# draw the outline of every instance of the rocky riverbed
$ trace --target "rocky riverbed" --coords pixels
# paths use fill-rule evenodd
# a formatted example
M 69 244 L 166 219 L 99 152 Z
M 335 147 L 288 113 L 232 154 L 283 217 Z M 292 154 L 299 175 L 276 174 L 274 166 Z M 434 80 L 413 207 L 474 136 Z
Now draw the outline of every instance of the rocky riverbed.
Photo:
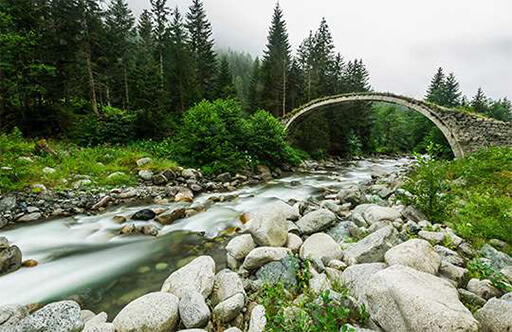
M 400 188 L 411 160 L 405 160 L 387 169 L 372 168 L 377 164 L 361 164 L 373 170 L 353 181 L 329 176 L 348 165 L 330 161 L 325 164 L 308 163 L 303 166 L 321 174 L 321 180 L 310 175 L 298 179 L 288 178 L 286 191 L 281 190 L 270 199 L 256 200 L 249 209 L 246 202 L 260 197 L 261 191 L 235 192 L 223 195 L 210 194 L 187 199 L 181 207 L 133 209 L 129 214 L 110 213 L 109 218 L 121 223 L 114 231 L 121 237 L 145 236 L 132 233 L 148 233 L 157 236 L 154 242 L 177 230 L 172 228 L 175 224 L 194 225 L 194 216 L 206 215 L 218 205 L 231 204 L 242 205 L 228 231 L 204 229 L 222 248 L 223 259 L 203 249 L 189 262 L 171 271 L 167 278 L 162 278 L 157 288 L 134 299 L 109 318 L 106 312 L 94 313 L 87 307 L 69 299 L 43 305 L 11 304 L 0 307 L 0 331 L 201 331 L 262 331 L 274 318 L 265 314 L 265 303 L 261 303 L 261 291 L 270 285 L 284 284 L 292 297 L 283 311 L 290 320 L 302 317 L 300 302 L 306 295 L 321 298 L 327 295 L 335 306 L 351 308 L 364 308 L 370 318 L 347 322 L 345 329 L 358 331 L 512 331 L 512 293 L 505 293 L 512 282 L 512 258 L 499 250 L 499 240 L 485 245 L 478 250 L 445 225 L 430 223 L 421 212 L 401 202 L 401 198 L 411 194 Z M 471 278 L 470 266 L 476 265 L 497 273 Z M 168 195 L 152 198 L 180 201 L 185 189 L 173 189 Z M 0 240 L 0 255 L 14 247 L 16 243 Z M 301 283 L 307 285 L 298 294 L 290 290 Z M 149 225 L 157 227 L 155 235 L 143 230 Z M 28 267 L 8 275 L 13 278 Z M 312 189 L 300 192 L 307 182 Z M 309 317 L 305 324 L 315 323 L 314 317 Z M 349 293 L 339 292 L 341 284 Z M 266 187 L 266 194 L 277 189 Z M 363 170 L 356 168 L 351 175 Z M 172 184 L 162 190 L 176 187 Z M 4 285 L 0 276 L 0 288 Z

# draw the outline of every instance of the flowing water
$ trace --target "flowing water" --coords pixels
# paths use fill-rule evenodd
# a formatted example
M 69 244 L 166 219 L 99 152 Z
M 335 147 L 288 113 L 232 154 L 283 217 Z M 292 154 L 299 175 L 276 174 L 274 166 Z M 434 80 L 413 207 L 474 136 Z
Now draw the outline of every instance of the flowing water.
M 140 235 L 120 236 L 119 231 L 122 226 L 114 222 L 112 217 L 118 215 L 128 216 L 143 208 L 169 208 L 191 205 L 186 203 L 171 203 L 163 205 L 125 206 L 114 208 L 102 214 L 91 216 L 82 215 L 20 226 L 0 233 L 21 248 L 24 259 L 34 259 L 39 263 L 37 267 L 23 269 L 0 277 L 0 304 L 17 303 L 22 304 L 47 302 L 67 298 L 76 299 L 86 308 L 96 312 L 106 311 L 111 318 L 128 302 L 146 293 L 159 290 L 163 282 L 170 273 L 201 254 L 211 255 L 217 263 L 218 271 L 225 266 L 225 244 L 218 235 L 228 228 L 241 226 L 239 217 L 242 213 L 254 211 L 266 204 L 276 200 L 306 200 L 327 188 L 334 190 L 368 181 L 373 171 L 386 172 L 395 171 L 409 163 L 410 159 L 403 158 L 396 160 L 377 159 L 352 162 L 332 170 L 306 173 L 298 173 L 276 180 L 272 183 L 250 187 L 244 187 L 234 192 L 223 194 L 206 194 L 198 196 L 192 205 L 204 204 L 210 196 L 237 195 L 237 199 L 213 204 L 204 212 L 163 227 L 157 238 Z

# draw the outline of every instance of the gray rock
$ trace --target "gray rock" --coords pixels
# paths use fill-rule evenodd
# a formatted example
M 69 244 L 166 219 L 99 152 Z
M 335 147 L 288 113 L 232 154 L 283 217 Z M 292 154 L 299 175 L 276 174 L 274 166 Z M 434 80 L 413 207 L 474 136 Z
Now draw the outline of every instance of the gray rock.
M 352 187 L 345 188 L 341 190 L 340 191 L 337 195 L 337 198 L 341 200 L 343 203 L 348 202 L 354 205 L 357 205 L 363 203 L 366 199 L 364 193 L 360 187 L 356 186 L 350 186 Z
M 238 260 L 244 259 L 256 246 L 255 242 L 250 234 L 245 234 L 232 238 L 226 247 L 227 253 L 233 257 Z
M 114 323 L 107 323 L 107 314 L 103 312 L 97 315 L 92 314 L 95 316 L 89 319 L 90 320 L 85 321 L 85 326 L 83 331 L 81 332 L 115 332 L 115 328 L 113 324 Z M 83 313 L 82 316 L 83 318 Z
M 447 261 L 442 260 L 439 270 L 439 273 L 441 276 L 453 281 L 455 286 L 460 287 L 464 285 L 468 282 L 469 278 L 469 271 L 466 269 L 452 264 Z
M 220 174 L 215 178 L 215 181 L 223 183 L 232 181 L 231 180 L 231 174 L 228 172 Z
M 486 300 L 479 296 L 465 289 L 459 287 L 458 291 L 461 301 L 470 305 L 475 306 L 482 307 L 486 302 Z
M 213 320 L 217 322 L 227 323 L 233 320 L 240 313 L 244 306 L 245 302 L 245 297 L 242 293 L 237 293 L 231 297 L 221 302 L 213 308 Z
M 173 331 L 177 326 L 179 319 L 179 313 L 178 308 L 179 304 L 179 300 L 175 295 L 162 292 L 153 292 L 138 298 L 126 305 L 113 320 L 116 332 L 130 332 L 141 331 L 164 332 Z
M 0 212 L 6 212 L 11 210 L 15 208 L 16 207 L 16 203 L 17 201 L 15 197 L 5 197 L 0 200 Z
M 487 244 L 485 244 L 481 249 L 481 254 L 482 252 L 483 256 L 491 260 L 491 266 L 499 270 L 508 266 L 512 266 L 512 257 L 498 250 Z
M 5 249 L 0 249 L 0 275 L 18 270 L 21 266 L 22 262 L 22 255 L 21 251 L 18 246 L 13 245 Z
M 298 284 L 296 276 L 300 263 L 297 258 L 292 256 L 288 256 L 278 261 L 271 262 L 266 264 L 257 271 L 256 276 L 263 284 L 267 283 L 275 285 L 281 282 L 287 288 L 295 287 Z
M 263 265 L 273 261 L 278 261 L 286 257 L 291 254 L 291 250 L 287 248 L 265 247 L 259 247 L 254 249 L 248 254 L 243 263 L 241 269 L 249 271 L 260 268 Z
M 168 179 L 162 174 L 157 174 L 153 176 L 152 179 L 153 184 L 158 185 L 156 186 L 165 185 L 168 181 Z
M 341 210 L 341 206 L 337 204 L 332 200 L 325 200 L 320 203 L 320 205 L 321 207 L 327 209 L 336 214 L 337 212 L 338 214 Z
M 78 189 L 92 184 L 92 181 L 89 179 L 82 179 L 77 181 L 73 184 L 73 187 L 76 189 Z
M 138 176 L 142 179 L 146 181 L 151 181 L 153 176 L 153 172 L 149 170 L 141 170 L 138 172 Z
M 407 206 L 402 212 L 402 214 L 405 219 L 409 219 L 416 223 L 420 221 L 425 220 L 427 219 L 425 215 L 422 212 L 411 206 Z
M 182 292 L 182 296 L 179 302 L 179 312 L 181 321 L 186 328 L 194 328 L 203 327 L 207 324 L 209 320 L 211 315 L 210 310 L 202 294 L 194 290 L 187 290 Z
M 350 222 L 348 221 L 343 221 L 326 231 L 327 234 L 333 238 L 336 242 L 340 243 L 345 241 L 350 238 L 350 234 L 349 229 Z
M 419 237 L 424 239 L 430 242 L 437 243 L 443 242 L 443 241 L 445 238 L 445 234 L 441 232 L 438 232 L 426 231 L 423 230 L 418 233 Z
M 369 225 L 385 221 L 391 222 L 399 218 L 401 215 L 396 209 L 388 207 L 383 207 L 374 205 L 369 207 L 365 210 L 363 214 L 364 218 Z
M 152 161 L 152 159 L 148 157 L 144 157 L 146 158 L 142 158 L 136 161 L 136 163 L 138 167 L 142 167 L 143 166 L 151 163 Z
M 0 332 L 9 332 L 15 330 L 15 326 L 23 319 L 29 315 L 28 309 L 24 306 L 18 305 L 2 305 L 0 308 Z
M 78 332 L 82 331 L 84 327 L 84 323 L 81 318 L 79 305 L 73 301 L 61 301 L 59 302 L 51 303 L 38 310 L 33 314 L 25 318 L 18 323 L 16 331 L 23 332 L 44 332 L 48 331 L 57 332 Z
M 501 269 L 500 273 L 505 276 L 508 280 L 511 285 L 512 283 L 512 265 Z
M 475 318 L 481 323 L 481 332 L 499 332 L 512 331 L 512 302 L 494 298 L 488 301 L 484 306 L 475 313 Z
M 340 260 L 343 256 L 343 254 L 339 244 L 334 241 L 330 236 L 324 233 L 316 233 L 307 238 L 300 249 L 299 254 L 302 260 L 311 259 L 317 259 L 321 261 L 324 260 L 327 262 L 334 259 Z
M 341 284 L 344 284 L 349 290 L 352 295 L 361 302 L 362 302 L 364 294 L 364 290 L 367 288 L 367 284 L 371 276 L 376 273 L 386 268 L 388 266 L 384 263 L 368 263 L 364 264 L 359 264 L 351 266 L 347 268 L 342 272 L 340 276 L 341 280 Z
M 286 245 L 286 247 L 293 251 L 291 252 L 297 253 L 302 245 L 303 243 L 302 239 L 297 235 L 292 233 L 288 233 L 288 239 Z
M 184 218 L 186 215 L 186 209 L 184 208 L 177 208 L 170 211 L 165 212 L 159 215 L 154 219 L 163 225 L 168 225 L 172 224 L 176 220 Z
M 29 222 L 36 221 L 40 219 L 41 219 L 42 215 L 40 212 L 34 212 L 22 216 L 15 221 L 20 222 Z
M 361 263 L 382 262 L 384 259 L 384 254 L 395 245 L 399 243 L 398 235 L 395 229 L 391 226 L 387 226 L 369 235 L 351 246 L 343 252 L 346 261 L 351 265 Z
M 294 208 L 281 201 L 277 201 L 260 209 L 251 217 L 247 227 L 248 231 L 252 236 L 255 243 L 260 246 L 280 247 L 286 244 L 288 233 L 288 228 L 286 218 L 288 210 Z
M 215 261 L 209 256 L 200 256 L 188 264 L 171 274 L 164 282 L 162 288 L 162 292 L 169 292 L 179 297 L 180 299 L 182 291 L 189 289 L 195 290 L 199 292 L 206 298 L 211 294 L 213 287 L 215 272 Z
M 311 234 L 322 230 L 328 227 L 333 224 L 336 220 L 335 214 L 330 211 L 326 209 L 320 209 L 315 211 L 314 211 L 307 214 L 301 218 L 296 223 L 300 231 L 304 234 Z
M 140 220 L 145 221 L 153 219 L 156 215 L 155 212 L 149 209 L 144 209 L 136 212 L 131 218 L 133 220 Z
M 434 332 L 457 331 L 463 331 L 474 332 L 478 331 L 478 323 L 459 300 L 457 290 L 448 282 L 435 276 L 400 265 L 394 265 L 373 275 L 367 283 L 367 288 L 364 292 L 364 301 L 373 321 L 387 331 L 430 331 Z
M 408 233 L 413 234 L 417 234 L 421 231 L 421 227 L 415 222 L 411 220 L 410 220 L 405 224 L 405 228 Z
M 351 218 L 354 223 L 359 227 L 367 227 L 368 225 L 363 215 L 365 211 L 369 208 L 378 205 L 372 204 L 361 204 L 356 206 L 352 212 Z
M 331 284 L 328 277 L 326 273 L 317 273 L 313 268 L 311 272 L 312 276 L 309 280 L 309 287 L 312 292 L 316 295 L 320 294 L 320 293 L 331 289 Z
M 493 297 L 498 297 L 501 295 L 501 291 L 493 286 L 490 280 L 485 279 L 483 280 L 479 280 L 474 278 L 469 281 L 467 286 L 467 290 L 487 300 Z
M 253 309 L 251 313 L 251 319 L 250 317 L 248 332 L 263 332 L 265 329 L 267 321 L 265 313 L 265 309 L 262 305 L 258 305 L 253 308 Z
M 223 331 L 226 332 L 241 332 L 243 331 L 236 327 L 231 327 Z
M 440 256 L 435 252 L 433 247 L 427 241 L 419 239 L 411 239 L 392 248 L 387 251 L 384 256 L 385 262 L 389 265 L 394 265 L 398 264 L 410 267 L 419 271 L 434 274 L 438 272 L 441 262 Z
M 240 276 L 236 273 L 228 269 L 224 269 L 215 275 L 213 290 L 211 298 L 212 305 L 215 306 L 219 303 L 229 298 L 238 293 L 245 295 L 245 291 Z
M 438 245 L 437 244 L 434 248 L 435 251 L 441 256 L 442 260 L 450 263 L 457 266 L 461 266 L 461 267 L 465 265 L 465 262 L 463 258 L 456 252 L 448 248 Z
M 2 236 L 0 236 L 0 251 L 9 247 L 9 242 L 7 238 Z

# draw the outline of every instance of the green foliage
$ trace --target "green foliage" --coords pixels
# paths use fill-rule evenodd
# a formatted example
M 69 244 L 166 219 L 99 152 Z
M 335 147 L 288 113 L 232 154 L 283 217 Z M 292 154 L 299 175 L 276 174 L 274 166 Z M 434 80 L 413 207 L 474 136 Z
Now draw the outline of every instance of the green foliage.
M 512 190 L 512 149 L 508 147 L 495 148 L 481 150 L 465 158 L 448 161 L 429 159 L 421 159 L 418 165 L 412 173 L 406 187 L 415 197 L 412 202 L 425 213 L 432 222 L 442 222 L 451 226 L 462 236 L 476 242 L 496 238 L 510 243 L 512 231 L 512 198 L 510 194 Z
M 512 292 L 512 286 L 509 282 L 507 277 L 497 270 L 493 268 L 490 264 L 483 262 L 480 258 L 475 258 L 468 263 L 468 269 L 472 278 L 483 279 L 489 279 L 494 287 L 501 290 L 506 293 L 508 292 Z

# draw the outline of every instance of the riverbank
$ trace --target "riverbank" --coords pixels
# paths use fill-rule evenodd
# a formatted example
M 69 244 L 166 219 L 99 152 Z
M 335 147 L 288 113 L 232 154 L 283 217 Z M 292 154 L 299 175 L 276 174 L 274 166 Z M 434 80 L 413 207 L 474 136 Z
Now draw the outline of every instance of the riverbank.
M 149 327 L 154 330 L 202 327 L 207 331 L 221 331 L 230 327 L 232 331 L 268 331 L 314 331 L 363 330 L 408 331 L 407 326 L 429 326 L 431 331 L 475 331 L 479 328 L 500 331 L 511 326 L 510 310 L 496 309 L 510 307 L 510 284 L 512 259 L 501 250 L 501 241 L 490 241 L 481 247 L 476 247 L 444 224 L 432 223 L 419 211 L 408 205 L 402 197 L 413 198 L 413 194 L 402 188 L 407 179 L 405 169 L 388 173 L 377 170 L 359 186 L 347 185 L 337 190 L 326 186 L 299 200 L 284 199 L 264 204 L 244 216 L 245 221 L 226 244 L 226 260 L 229 270 L 221 270 L 224 263 L 203 255 L 170 274 L 159 292 L 143 295 L 131 302 L 112 320 L 102 313 L 93 317 L 90 311 L 81 311 L 75 302 L 63 302 L 46 306 L 16 325 L 27 327 L 36 318 L 47 317 L 45 323 L 52 324 L 52 318 L 64 311 L 71 312 L 66 321 L 72 328 L 65 331 L 98 328 L 120 331 Z M 407 303 L 407 306 L 394 306 L 393 303 Z M 20 317 L 29 314 L 18 310 Z M 336 164 L 321 166 L 329 169 Z M 296 180 L 295 186 L 305 185 Z

